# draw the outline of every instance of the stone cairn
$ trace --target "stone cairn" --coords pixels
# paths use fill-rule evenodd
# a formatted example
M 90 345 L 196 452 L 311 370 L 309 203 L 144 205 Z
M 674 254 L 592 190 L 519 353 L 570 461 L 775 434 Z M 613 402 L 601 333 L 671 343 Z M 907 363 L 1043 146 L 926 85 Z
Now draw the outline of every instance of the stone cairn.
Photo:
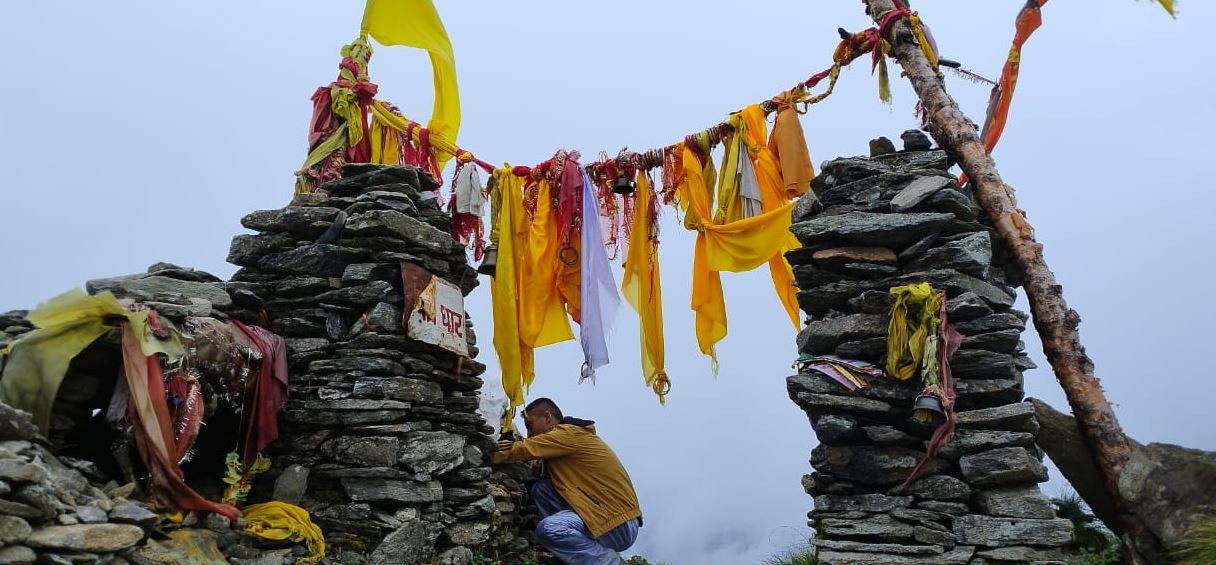
M 932 428 L 911 422 L 912 403 L 921 390 L 918 377 L 903 383 L 888 377 L 867 379 L 871 386 L 853 393 L 820 373 L 806 372 L 786 379 L 790 397 L 809 417 L 820 444 L 811 453 L 813 472 L 802 479 L 815 504 L 808 524 L 815 529 L 819 562 L 825 565 L 875 563 L 994 564 L 1063 562 L 1070 551 L 1072 524 L 1056 517 L 1053 505 L 1037 488 L 1048 476 L 1035 440 L 1039 427 L 1032 405 L 1023 402 L 1023 370 L 1034 368 L 1020 340 L 1028 315 L 1013 309 L 1016 282 L 1006 270 L 1001 246 L 968 192 L 959 188 L 944 151 L 932 150 L 925 134 L 913 129 L 903 135 L 904 151 L 897 151 L 885 137 L 871 142 L 871 157 L 839 158 L 825 163 L 809 194 L 796 205 L 791 229 L 805 247 L 787 253 L 799 287 L 799 304 L 810 318 L 797 340 L 800 353 L 837 356 L 883 365 L 886 352 L 891 287 L 926 282 L 947 294 L 948 319 L 965 338 L 951 362 L 956 393 L 957 432 L 913 483 L 900 487 L 923 455 Z
M 476 554 L 512 563 L 530 544 L 514 534 L 522 506 L 519 491 L 492 482 L 488 454 L 495 446 L 491 428 L 477 412 L 484 365 L 474 360 L 477 341 L 470 321 L 465 328 L 470 354 L 467 358 L 405 336 L 401 262 L 413 264 L 458 286 L 466 296 L 478 284 L 476 272 L 468 265 L 465 249 L 450 236 L 450 217 L 439 209 L 435 196 L 436 180 L 414 167 L 345 165 L 342 178 L 322 186 L 323 192 L 297 195 L 286 208 L 253 212 L 242 219 L 242 226 L 260 233 L 234 237 L 228 260 L 242 267 L 233 277 L 229 290 L 244 311 L 233 316 L 254 320 L 262 312 L 269 314 L 270 328 L 287 340 L 291 395 L 281 420 L 281 445 L 273 458 L 277 476 L 275 499 L 304 503 L 342 562 L 415 563 L 438 557 L 440 563 L 470 563 Z

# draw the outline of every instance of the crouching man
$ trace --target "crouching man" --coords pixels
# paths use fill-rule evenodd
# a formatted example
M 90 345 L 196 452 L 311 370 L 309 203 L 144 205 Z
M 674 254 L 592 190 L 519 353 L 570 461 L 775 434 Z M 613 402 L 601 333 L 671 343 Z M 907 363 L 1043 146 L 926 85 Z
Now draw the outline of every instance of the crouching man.
M 561 561 L 571 565 L 616 565 L 624 562 L 617 553 L 633 546 L 642 522 L 641 510 L 631 480 L 616 455 L 595 432 L 594 422 L 564 416 L 555 403 L 547 398 L 539 398 L 525 408 L 524 419 L 529 438 L 516 441 L 501 441 L 491 460 L 495 463 L 534 460 L 544 461 L 542 476 L 531 489 L 531 494 L 542 518 L 535 530 L 540 542 Z

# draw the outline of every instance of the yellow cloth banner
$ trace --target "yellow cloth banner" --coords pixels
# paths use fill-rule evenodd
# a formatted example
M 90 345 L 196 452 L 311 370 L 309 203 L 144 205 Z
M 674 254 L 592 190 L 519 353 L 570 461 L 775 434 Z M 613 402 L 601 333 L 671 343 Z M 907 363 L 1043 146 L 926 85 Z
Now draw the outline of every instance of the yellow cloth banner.
M 665 394 L 671 386 L 665 371 L 665 351 L 659 262 L 657 233 L 652 221 L 653 210 L 657 204 L 649 179 L 644 172 L 639 172 L 635 189 L 637 195 L 630 232 L 630 243 L 623 267 L 624 271 L 621 286 L 622 293 L 631 306 L 638 312 L 641 347 L 641 361 L 645 383 L 655 391 L 661 403 L 665 403 Z
M 696 312 L 696 333 L 699 349 L 716 363 L 715 344 L 726 336 L 727 330 L 726 312 L 719 271 L 741 272 L 751 270 L 778 255 L 787 241 L 794 203 L 790 202 L 756 216 L 723 224 L 705 223 L 701 218 L 711 218 L 710 207 L 712 188 L 706 184 L 705 171 L 697 155 L 688 146 L 681 146 L 684 181 L 677 189 L 681 204 L 687 208 L 686 224 L 698 231 L 694 253 L 691 308 Z
M 315 563 L 324 558 L 326 550 L 324 538 L 321 529 L 312 522 L 308 512 L 298 506 L 283 502 L 273 501 L 248 506 L 243 509 L 246 531 L 265 539 L 276 540 L 288 540 L 294 542 L 305 542 L 309 551 L 309 555 L 297 558 L 297 563 Z
M 116 319 L 126 319 L 131 325 L 144 355 L 163 354 L 173 363 L 185 353 L 179 335 L 167 319 L 162 320 L 171 337 L 163 342 L 153 337 L 147 327 L 148 311 L 130 312 L 108 291 L 92 297 L 79 289 L 73 289 L 49 300 L 30 312 L 27 317 L 37 328 L 23 335 L 1 352 L 9 355 L 0 383 L 0 401 L 32 414 L 35 422 L 43 432 L 47 431 L 53 403 L 71 361 L 90 344 L 112 328 Z
M 890 313 L 887 343 L 886 370 L 889 375 L 899 380 L 907 380 L 913 377 L 926 359 L 927 346 L 930 336 L 935 334 L 938 325 L 942 297 L 941 293 L 935 292 L 927 282 L 919 284 L 893 287 L 888 291 L 894 300 Z
M 441 136 L 452 143 L 456 143 L 460 122 L 460 106 L 453 49 L 445 28 L 431 0 L 367 0 L 361 28 L 362 35 L 369 35 L 383 45 L 400 45 L 414 47 L 428 51 L 433 70 L 434 102 L 431 118 L 427 127 L 431 134 Z M 436 155 L 440 170 L 451 157 L 452 153 Z
M 516 238 L 518 220 L 516 214 L 522 211 L 521 199 L 522 179 L 512 174 L 510 166 L 494 170 L 489 183 L 494 192 L 492 196 L 501 202 L 496 219 L 495 228 L 499 234 L 495 274 L 491 279 L 491 284 L 494 336 L 493 341 L 501 372 L 501 381 L 510 404 L 507 415 L 504 419 L 504 431 L 510 431 L 513 420 L 512 415 L 517 407 L 523 405 L 526 386 L 530 385 L 534 376 L 532 348 L 525 345 L 520 338 L 519 321 L 519 265 Z

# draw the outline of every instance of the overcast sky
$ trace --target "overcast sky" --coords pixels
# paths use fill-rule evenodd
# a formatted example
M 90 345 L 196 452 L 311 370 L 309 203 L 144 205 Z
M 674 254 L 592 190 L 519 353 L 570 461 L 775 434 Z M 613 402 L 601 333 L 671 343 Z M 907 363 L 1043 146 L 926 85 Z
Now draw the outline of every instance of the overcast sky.
M 335 78 L 339 48 L 357 35 L 362 1 L 70 2 L 44 0 L 0 4 L 0 45 L 8 63 L 0 96 L 4 256 L 0 309 L 26 308 L 92 278 L 139 272 L 155 261 L 169 261 L 229 276 L 226 251 L 244 213 L 286 205 L 302 159 L 312 91 Z M 1051 1 L 1044 9 L 1044 25 L 1028 44 L 1008 127 L 994 157 L 1004 178 L 1015 188 L 1069 302 L 1083 317 L 1082 338 L 1125 429 L 1136 438 L 1216 450 L 1210 407 L 1215 387 L 1201 353 L 1210 350 L 1215 203 L 1205 140 L 1213 125 L 1208 36 L 1216 5 L 1191 0 L 1174 21 L 1154 2 Z M 464 120 L 459 142 L 490 163 L 535 164 L 562 147 L 586 155 L 666 145 L 828 67 L 839 27 L 856 30 L 869 25 L 858 1 L 653 2 L 440 2 L 439 8 L 455 48 Z M 662 409 L 640 379 L 636 317 L 624 305 L 609 343 L 613 360 L 594 386 L 576 384 L 581 355 L 575 341 L 541 349 L 533 396 L 552 396 L 570 414 L 594 420 L 634 477 L 647 519 L 634 551 L 671 564 L 749 564 L 808 538 L 804 515 L 812 503 L 798 484 L 815 439 L 804 414 L 786 396 L 784 380 L 796 355 L 793 333 L 773 294 L 766 271 L 723 276 L 731 330 L 718 349 L 722 368 L 716 380 L 696 348 L 689 302 L 692 239 L 665 209 L 661 248 L 668 368 L 675 388 Z M 868 139 L 915 127 L 914 95 L 892 66 L 894 105 L 881 105 L 869 69 L 862 61 L 843 73 L 836 93 L 802 118 L 814 162 L 866 152 Z M 943 55 L 995 79 L 1007 53 L 1020 0 L 973 2 L 917 0 L 914 5 L 932 29 Z M 426 57 L 413 49 L 379 47 L 370 69 L 381 95 L 421 122 L 430 114 L 431 82 Z M 1027 373 L 1027 391 L 1061 408 L 1067 405 L 1030 331 L 1026 340 L 1041 368 Z M 497 374 L 491 343 L 488 285 L 468 299 L 492 382 Z M 988 88 L 951 77 L 947 87 L 973 121 L 982 120 Z M 1064 485 L 1055 475 L 1045 488 L 1053 495 Z

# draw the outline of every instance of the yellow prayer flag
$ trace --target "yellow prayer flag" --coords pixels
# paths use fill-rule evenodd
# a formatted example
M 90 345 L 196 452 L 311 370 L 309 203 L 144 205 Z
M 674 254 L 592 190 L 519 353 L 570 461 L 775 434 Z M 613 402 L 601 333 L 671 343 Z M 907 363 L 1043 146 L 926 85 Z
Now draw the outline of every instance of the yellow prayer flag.
M 427 127 L 431 134 L 440 136 L 452 143 L 456 142 L 460 121 L 460 107 L 453 50 L 445 28 L 431 0 L 367 0 L 360 33 L 365 36 L 369 35 L 382 45 L 401 45 L 423 49 L 429 52 L 433 71 L 434 93 L 434 104 L 431 118 Z M 440 169 L 452 155 L 440 152 L 436 155 Z

